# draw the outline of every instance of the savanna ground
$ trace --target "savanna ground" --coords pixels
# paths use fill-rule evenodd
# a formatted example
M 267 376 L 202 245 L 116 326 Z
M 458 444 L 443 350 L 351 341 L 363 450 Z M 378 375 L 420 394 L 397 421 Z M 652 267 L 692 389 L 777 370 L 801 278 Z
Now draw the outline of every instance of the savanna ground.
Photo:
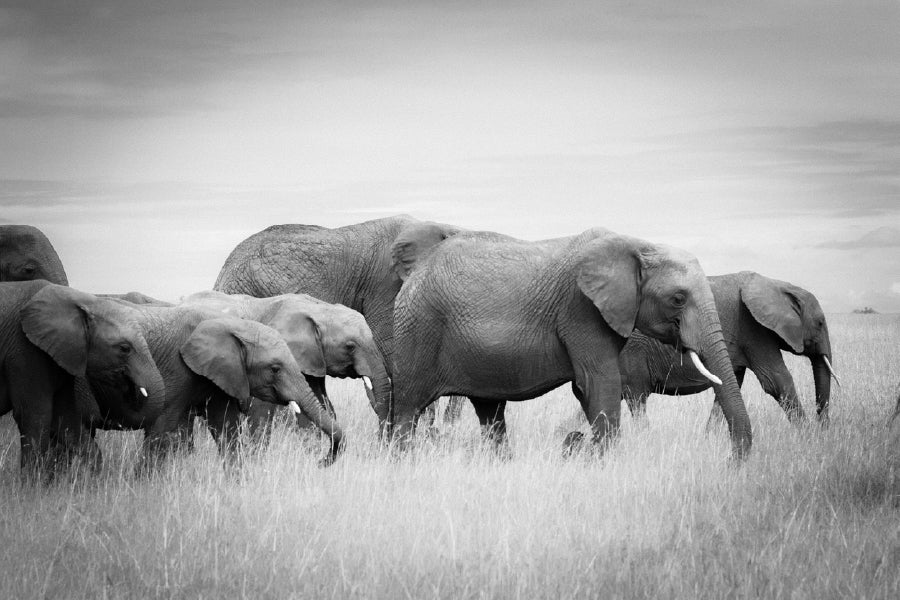
M 711 393 L 678 399 L 651 396 L 646 426 L 625 417 L 619 442 L 601 458 L 586 453 L 563 460 L 561 442 L 574 423 L 584 423 L 567 386 L 544 398 L 508 407 L 513 459 L 498 460 L 480 444 L 474 412 L 467 407 L 459 424 L 398 459 L 380 452 L 374 438 L 375 421 L 358 382 L 330 381 L 332 398 L 347 432 L 348 450 L 331 469 L 318 469 L 314 462 L 325 448 L 284 426 L 267 449 L 249 451 L 241 474 L 225 474 L 210 438 L 147 481 L 130 476 L 140 437 L 129 433 L 103 432 L 104 469 L 98 478 L 66 478 L 43 488 L 18 483 L 18 440 L 10 417 L 4 417 L 0 432 L 0 598 L 290 598 L 727 598 L 896 598 L 900 592 L 900 419 L 893 429 L 884 427 L 900 390 L 900 315 L 833 315 L 830 322 L 837 370 L 844 386 L 833 391 L 831 428 L 793 428 L 749 373 L 743 389 L 755 432 L 752 456 L 741 466 L 728 461 L 729 443 L 725 429 L 705 433 Z M 813 412 L 813 384 L 807 360 L 786 356 L 808 411 Z

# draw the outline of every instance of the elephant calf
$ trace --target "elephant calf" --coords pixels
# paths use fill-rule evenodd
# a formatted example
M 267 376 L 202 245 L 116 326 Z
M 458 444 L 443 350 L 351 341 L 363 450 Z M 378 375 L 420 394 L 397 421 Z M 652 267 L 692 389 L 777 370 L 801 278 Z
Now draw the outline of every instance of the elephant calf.
M 58 448 L 69 454 L 83 454 L 99 468 L 100 450 L 82 427 L 82 417 L 74 397 L 74 377 L 84 377 L 90 384 L 117 388 L 125 403 L 138 407 L 163 400 L 164 392 L 161 378 L 142 333 L 134 324 L 126 307 L 68 287 L 37 280 L 17 283 L 0 283 L 0 416 L 11 410 L 20 432 L 22 469 L 28 471 L 51 459 L 51 452 Z
M 284 338 L 321 406 L 334 416 L 334 410 L 325 387 L 325 376 L 344 378 L 362 378 L 372 407 L 377 414 L 389 405 L 391 394 L 391 382 L 370 328 L 361 314 L 343 305 L 324 302 L 306 294 L 287 294 L 266 298 L 258 298 L 241 294 L 230 295 L 214 291 L 204 291 L 187 297 L 182 301 L 181 306 L 199 306 L 259 322 L 275 329 Z M 265 430 L 273 419 L 275 406 L 267 403 L 255 403 L 250 408 L 249 421 L 254 429 Z M 296 416 L 300 427 L 309 427 L 309 421 L 302 414 Z
M 188 438 L 194 413 L 204 416 L 222 454 L 228 456 L 234 453 L 239 425 L 239 412 L 246 412 L 253 397 L 265 402 L 291 406 L 295 411 L 305 413 L 331 440 L 331 449 L 323 464 L 331 464 L 342 448 L 342 430 L 328 412 L 321 410 L 286 342 L 274 329 L 255 322 L 221 314 L 217 311 L 196 307 L 136 305 L 119 300 L 137 313 L 136 321 L 144 333 L 165 385 L 165 398 L 136 408 L 122 401 L 115 390 L 92 386 L 94 398 L 83 399 L 87 403 L 94 403 L 94 426 L 104 428 L 145 430 L 144 455 L 150 457 L 159 457 L 176 442 Z

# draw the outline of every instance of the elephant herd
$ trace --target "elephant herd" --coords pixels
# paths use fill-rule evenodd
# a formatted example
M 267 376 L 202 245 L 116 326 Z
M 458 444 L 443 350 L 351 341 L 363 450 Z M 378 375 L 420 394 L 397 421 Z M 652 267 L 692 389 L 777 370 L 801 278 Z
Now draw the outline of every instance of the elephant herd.
M 795 386 L 781 356 L 782 349 L 811 359 L 818 419 L 827 421 L 833 370 L 827 322 L 815 296 L 802 288 L 748 271 L 707 278 L 695 257 L 681 250 L 595 228 L 574 236 L 533 242 L 399 216 L 332 229 L 313 225 L 274 225 L 242 241 L 228 256 L 211 291 L 197 292 L 172 305 L 135 292 L 118 296 L 86 293 L 69 288 L 63 265 L 48 238 L 36 228 L 23 225 L 0 226 L 0 413 L 12 412 L 20 431 L 22 473 L 51 472 L 79 456 L 97 469 L 102 458 L 94 438 L 97 429 L 143 429 L 141 470 L 190 441 L 194 417 L 202 417 L 226 459 L 234 457 L 244 419 L 251 435 L 265 436 L 277 406 L 290 406 L 301 425 L 317 426 L 330 440 L 330 449 L 320 464 L 331 464 L 340 453 L 344 437 L 325 386 L 326 376 L 361 378 L 384 440 L 406 446 L 418 421 L 440 396 L 469 397 L 486 437 L 501 449 L 506 443 L 505 403 L 532 399 L 568 382 L 590 425 L 593 441 L 601 446 L 612 441 L 619 427 L 621 399 L 639 417 L 649 393 L 694 393 L 713 386 L 716 403 L 729 427 L 734 457 L 745 457 L 752 444 L 751 426 L 739 388 L 748 367 L 794 423 L 806 419 Z

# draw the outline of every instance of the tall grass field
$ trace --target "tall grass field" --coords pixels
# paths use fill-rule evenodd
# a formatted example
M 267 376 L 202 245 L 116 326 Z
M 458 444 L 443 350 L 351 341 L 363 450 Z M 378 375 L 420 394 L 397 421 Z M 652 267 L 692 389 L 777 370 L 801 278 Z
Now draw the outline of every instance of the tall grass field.
M 376 422 L 359 381 L 329 380 L 330 394 L 347 435 L 347 450 L 331 469 L 316 468 L 325 446 L 318 438 L 294 431 L 285 419 L 267 447 L 247 450 L 242 470 L 225 472 L 208 435 L 200 428 L 196 452 L 175 458 L 151 479 L 137 479 L 131 473 L 141 437 L 136 433 L 104 432 L 99 436 L 105 462 L 100 476 L 71 475 L 43 487 L 19 483 L 18 436 L 10 415 L 0 425 L 0 598 L 734 598 L 900 598 L 900 418 L 892 429 L 885 426 L 900 393 L 900 315 L 831 315 L 834 364 L 844 388 L 833 388 L 831 426 L 823 430 L 814 423 L 796 429 L 748 371 L 743 390 L 754 429 L 753 453 L 743 465 L 729 461 L 730 441 L 723 426 L 706 432 L 712 392 L 678 398 L 651 396 L 646 423 L 632 421 L 623 403 L 623 427 L 617 443 L 601 457 L 591 451 L 562 458 L 562 438 L 575 427 L 586 431 L 585 421 L 567 385 L 541 398 L 508 406 L 511 458 L 499 458 L 482 444 L 474 412 L 468 405 L 458 423 L 418 442 L 414 450 L 398 457 L 382 452 L 375 438 Z M 808 414 L 814 415 L 813 384 L 808 361 L 785 354 Z

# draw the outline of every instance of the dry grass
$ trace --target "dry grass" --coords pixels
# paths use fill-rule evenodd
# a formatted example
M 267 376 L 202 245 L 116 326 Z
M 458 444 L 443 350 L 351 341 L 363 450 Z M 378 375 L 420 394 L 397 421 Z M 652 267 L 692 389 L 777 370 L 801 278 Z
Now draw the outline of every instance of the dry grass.
M 508 409 L 514 458 L 500 461 L 480 445 L 473 412 L 467 407 L 460 424 L 399 459 L 384 455 L 373 440 L 375 422 L 358 384 L 332 381 L 333 399 L 348 433 L 348 451 L 332 469 L 320 470 L 314 464 L 323 447 L 284 427 L 277 432 L 269 448 L 248 453 L 243 471 L 226 475 L 208 439 L 195 454 L 177 459 L 150 481 L 129 476 L 139 438 L 135 434 L 103 433 L 105 464 L 100 478 L 57 481 L 48 488 L 22 486 L 17 478 L 17 437 L 8 416 L 0 430 L 0 598 L 192 598 L 196 597 L 307 598 L 615 598 L 834 597 L 896 598 L 900 592 L 900 422 L 892 431 L 883 426 L 896 401 L 900 379 L 900 316 L 835 314 L 830 321 L 844 390 L 834 390 L 832 427 L 794 429 L 748 373 L 744 391 L 756 434 L 752 456 L 743 466 L 730 465 L 726 432 L 704 433 L 711 397 L 650 398 L 648 425 L 625 421 L 620 442 L 601 459 L 589 454 L 561 459 L 561 442 L 578 413 L 568 388 Z M 791 356 L 788 360 L 807 408 L 812 411 L 812 382 L 807 363 Z

